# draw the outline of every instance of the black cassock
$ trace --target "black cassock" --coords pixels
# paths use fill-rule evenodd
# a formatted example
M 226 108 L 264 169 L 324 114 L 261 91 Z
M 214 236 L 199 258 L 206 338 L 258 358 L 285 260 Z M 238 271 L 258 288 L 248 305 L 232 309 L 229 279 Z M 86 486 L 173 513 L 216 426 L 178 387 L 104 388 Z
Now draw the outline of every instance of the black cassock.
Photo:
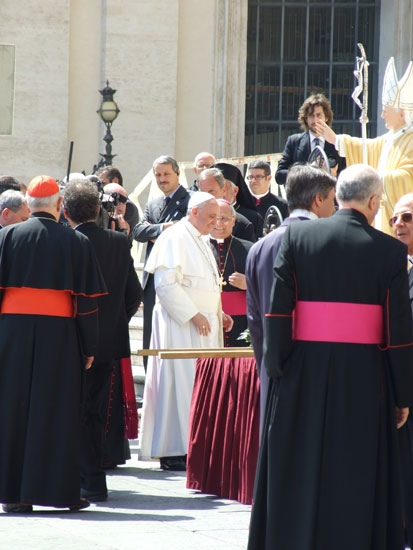
M 399 460 L 394 405 L 411 406 L 413 402 L 413 362 L 412 329 L 406 268 L 406 246 L 369 226 L 364 216 L 355 210 L 343 208 L 331 218 L 294 224 L 288 227 L 275 264 L 275 279 L 267 325 L 264 358 L 270 381 L 257 474 L 248 548 L 254 550 L 398 550 L 404 549 Z M 294 325 L 298 339 L 292 340 L 292 314 L 297 304 L 308 304 L 312 310 L 326 306 L 348 313 L 334 317 L 324 329 L 324 336 L 316 341 L 301 338 L 302 333 L 297 330 L 300 315 L 296 311 Z M 375 310 L 379 337 L 384 343 L 346 343 L 330 334 L 339 327 L 349 337 L 348 342 L 362 341 L 373 326 L 371 321 L 354 331 L 362 310 Z M 304 328 L 316 333 L 327 315 L 319 315 L 315 323 L 307 322 Z M 348 315 L 353 303 L 357 315 Z
M 233 327 L 230 332 L 224 332 L 224 347 L 244 347 L 248 345 L 245 340 L 237 340 L 240 334 L 247 328 L 246 307 L 246 291 L 233 286 L 228 281 L 228 277 L 235 272 L 245 274 L 245 268 L 247 253 L 254 243 L 231 236 L 226 238 L 222 243 L 212 238 L 210 240 L 215 258 L 220 272 L 223 277 L 224 284 L 222 288 L 222 295 L 223 311 L 231 316 L 234 322 Z
M 79 503 L 80 487 L 79 455 L 81 394 L 84 369 L 84 355 L 95 356 L 97 349 L 97 296 L 107 293 L 91 244 L 85 236 L 59 224 L 49 213 L 35 213 L 27 222 L 6 227 L 0 231 L 0 283 L 2 298 L 2 312 L 6 309 L 7 296 L 17 288 L 17 295 L 25 289 L 33 296 L 43 295 L 43 291 L 56 291 L 59 297 L 64 296 L 75 303 L 73 316 L 57 316 L 57 310 L 52 314 L 40 314 L 38 302 L 35 313 L 4 313 L 0 315 L 0 495 L 0 502 L 46 505 L 58 507 L 65 507 Z M 52 299 L 48 299 L 44 307 L 53 309 Z

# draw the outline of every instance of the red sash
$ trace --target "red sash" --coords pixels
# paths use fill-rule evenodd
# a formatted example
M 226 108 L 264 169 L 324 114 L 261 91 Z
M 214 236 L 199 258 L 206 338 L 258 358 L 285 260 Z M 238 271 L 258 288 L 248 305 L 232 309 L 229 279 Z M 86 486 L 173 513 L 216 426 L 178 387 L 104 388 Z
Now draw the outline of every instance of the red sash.
M 293 335 L 296 340 L 369 344 L 382 344 L 384 340 L 383 323 L 383 307 L 379 305 L 335 302 L 319 302 L 297 301 L 293 324 Z
M 68 291 L 62 290 L 42 289 L 24 287 L 20 288 L 8 288 L 4 290 L 0 312 L 2 314 L 23 314 L 42 315 L 64 317 L 73 317 L 73 303 L 72 294 Z
M 223 291 L 221 294 L 222 308 L 225 313 L 229 315 L 246 315 L 246 291 Z

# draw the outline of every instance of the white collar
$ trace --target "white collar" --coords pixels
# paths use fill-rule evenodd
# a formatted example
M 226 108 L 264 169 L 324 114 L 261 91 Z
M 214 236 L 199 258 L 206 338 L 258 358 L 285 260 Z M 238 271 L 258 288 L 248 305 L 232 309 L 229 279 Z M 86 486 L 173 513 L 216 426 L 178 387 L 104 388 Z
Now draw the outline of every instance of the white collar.
M 318 217 L 314 212 L 306 210 L 307 209 L 297 209 L 299 208 L 295 209 L 290 213 L 289 217 L 305 217 L 311 219 L 318 219 Z
M 269 189 L 266 193 L 262 194 L 256 194 L 252 193 L 251 189 L 250 191 L 251 195 L 253 195 L 256 199 L 260 199 L 266 196 L 270 193 L 270 191 Z

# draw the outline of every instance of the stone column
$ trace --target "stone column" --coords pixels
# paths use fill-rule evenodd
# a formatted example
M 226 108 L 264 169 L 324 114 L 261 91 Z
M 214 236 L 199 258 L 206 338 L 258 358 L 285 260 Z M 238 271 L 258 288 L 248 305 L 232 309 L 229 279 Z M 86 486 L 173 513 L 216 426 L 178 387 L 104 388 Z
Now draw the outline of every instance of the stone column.
M 248 0 L 216 0 L 216 27 L 215 50 L 214 114 L 213 125 L 214 152 L 217 157 L 230 156 L 242 156 L 244 151 L 246 78 L 247 32 Z

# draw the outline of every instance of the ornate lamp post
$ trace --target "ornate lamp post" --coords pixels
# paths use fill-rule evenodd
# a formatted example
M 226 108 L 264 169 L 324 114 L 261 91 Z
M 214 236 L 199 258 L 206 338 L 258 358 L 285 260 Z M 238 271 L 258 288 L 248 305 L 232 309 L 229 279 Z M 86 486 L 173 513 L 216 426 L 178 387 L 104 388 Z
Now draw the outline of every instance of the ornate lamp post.
M 120 111 L 113 97 L 116 91 L 109 86 L 109 82 L 107 79 L 106 86 L 101 90 L 99 90 L 102 96 L 102 101 L 100 107 L 97 111 L 106 127 L 106 134 L 103 139 L 106 143 L 105 150 L 105 154 L 100 154 L 101 158 L 99 164 L 95 167 L 94 172 L 95 172 L 103 166 L 108 166 L 112 164 L 112 160 L 117 155 L 112 155 L 112 147 L 111 143 L 113 140 L 111 129 L 112 124 L 117 117 Z

